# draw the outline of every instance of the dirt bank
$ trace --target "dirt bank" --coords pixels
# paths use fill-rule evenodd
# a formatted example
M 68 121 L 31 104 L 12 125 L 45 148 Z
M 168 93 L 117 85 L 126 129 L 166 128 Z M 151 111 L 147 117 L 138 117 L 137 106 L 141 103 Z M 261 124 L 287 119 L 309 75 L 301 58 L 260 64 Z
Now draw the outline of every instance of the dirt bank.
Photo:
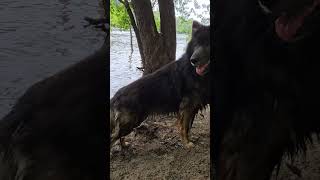
M 111 171 L 110 174 L 112 180 L 123 179 L 164 179 L 168 180 L 191 179 L 202 180 L 209 179 L 210 135 L 210 125 L 209 127 L 210 112 L 209 108 L 203 112 L 203 117 L 198 114 L 194 123 L 192 130 L 192 140 L 195 144 L 195 148 L 188 150 L 182 146 L 178 132 L 174 125 L 176 118 L 165 116 L 148 119 L 137 131 L 130 134 L 126 139 L 130 144 L 127 150 L 119 152 L 119 146 L 115 146 L 112 151 L 110 166 Z M 278 177 L 275 176 L 276 170 L 271 180 L 316 180 L 320 179 L 320 144 L 316 143 L 312 146 L 310 145 L 306 155 L 301 154 L 296 156 L 293 163 L 287 158 L 284 159 L 280 169 Z M 287 163 L 293 165 L 299 169 L 288 170 Z M 301 172 L 301 178 L 296 174 Z
M 176 119 L 174 117 L 162 116 L 148 119 L 142 126 L 125 138 L 130 143 L 129 147 L 124 151 L 119 152 L 119 146 L 115 146 L 112 150 L 113 154 L 111 155 L 110 170 L 111 179 L 168 179 L 166 180 L 191 179 L 204 180 L 209 179 L 210 159 L 209 161 L 210 149 L 210 126 L 209 124 L 210 114 L 209 108 L 203 112 L 203 116 L 198 114 L 195 119 L 191 134 L 192 134 L 191 138 L 195 145 L 195 147 L 189 150 L 185 149 L 182 145 L 178 132 L 174 125 Z
M 298 169 L 289 170 L 289 169 L 286 164 L 287 162 L 289 163 L 292 161 L 287 158 L 282 163 L 278 178 L 277 180 L 319 180 L 320 178 L 320 144 L 316 141 L 316 137 L 315 140 L 315 144 L 313 145 L 309 145 L 307 153 L 305 155 L 301 154 L 297 155 L 294 160 L 292 164 L 298 168 Z M 301 177 L 300 177 L 294 173 L 297 172 L 301 173 Z M 276 176 L 274 175 L 272 179 L 272 180 L 276 180 Z

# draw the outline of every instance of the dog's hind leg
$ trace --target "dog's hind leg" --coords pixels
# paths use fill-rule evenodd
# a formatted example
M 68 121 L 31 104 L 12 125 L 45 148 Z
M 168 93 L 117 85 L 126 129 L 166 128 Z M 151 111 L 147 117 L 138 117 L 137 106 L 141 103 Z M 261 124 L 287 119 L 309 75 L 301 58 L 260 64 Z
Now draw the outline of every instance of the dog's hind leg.
M 115 112 L 114 121 L 114 127 L 113 132 L 111 136 L 111 147 L 113 146 L 115 142 L 119 139 L 120 131 L 120 123 L 119 112 L 117 111 Z

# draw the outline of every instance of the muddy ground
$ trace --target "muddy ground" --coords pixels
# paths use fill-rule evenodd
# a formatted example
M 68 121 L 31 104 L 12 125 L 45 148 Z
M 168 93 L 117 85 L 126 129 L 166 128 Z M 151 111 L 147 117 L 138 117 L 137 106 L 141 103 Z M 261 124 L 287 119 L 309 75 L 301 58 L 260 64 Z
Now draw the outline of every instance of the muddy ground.
M 189 150 L 183 147 L 177 129 L 174 124 L 176 119 L 174 116 L 165 116 L 150 118 L 135 131 L 126 137 L 126 141 L 130 144 L 127 149 L 120 151 L 120 146 L 116 145 L 112 150 L 110 165 L 110 175 L 112 180 L 125 179 L 147 179 L 186 180 L 190 179 L 195 180 L 204 180 L 209 179 L 210 151 L 210 127 L 209 122 L 210 116 L 208 107 L 202 114 L 198 114 L 194 123 L 191 134 L 191 140 L 195 143 L 195 147 Z M 311 146 L 305 155 L 301 154 L 297 156 L 293 162 L 287 158 L 284 159 L 280 169 L 278 177 L 276 177 L 276 170 L 271 180 L 320 180 L 320 145 L 317 143 Z M 295 166 L 290 171 L 287 164 Z
M 196 146 L 189 150 L 183 147 L 178 131 L 174 124 L 176 119 L 171 116 L 164 116 L 152 118 L 149 119 L 144 123 L 137 130 L 126 137 L 126 142 L 130 143 L 129 147 L 124 151 L 120 152 L 118 150 L 119 146 L 116 145 L 112 150 L 110 165 L 110 175 L 112 180 L 121 179 L 163 179 L 172 180 L 187 179 L 204 180 L 209 179 L 210 159 L 209 161 L 210 149 L 210 127 L 209 122 L 210 116 L 208 107 L 203 113 L 203 118 L 199 113 L 196 117 L 191 132 L 191 139 Z
M 301 153 L 294 157 L 293 163 L 289 158 L 285 158 L 285 159 L 282 164 L 279 173 L 278 179 L 277 179 L 275 175 L 275 170 L 272 180 L 316 180 L 320 180 L 320 145 L 317 141 L 315 137 L 314 138 L 315 143 L 313 145 L 309 145 L 309 147 L 307 152 L 308 153 L 304 154 Z M 292 170 L 289 170 L 288 166 L 285 164 L 288 163 L 295 166 L 297 168 L 292 168 Z M 300 178 L 298 175 L 299 173 L 301 176 Z

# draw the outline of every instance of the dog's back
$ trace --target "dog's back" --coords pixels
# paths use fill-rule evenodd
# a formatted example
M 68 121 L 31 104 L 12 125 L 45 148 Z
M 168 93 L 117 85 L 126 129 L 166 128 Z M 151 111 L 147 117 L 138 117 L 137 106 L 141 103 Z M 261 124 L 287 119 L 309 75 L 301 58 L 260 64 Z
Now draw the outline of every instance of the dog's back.
M 175 61 L 166 65 L 155 72 L 148 75 L 144 76 L 128 85 L 121 88 L 117 92 L 113 97 L 110 102 L 110 106 L 115 109 L 128 109 L 142 114 L 159 113 L 163 114 L 164 113 L 176 112 L 178 110 L 179 102 L 182 97 L 182 91 L 184 87 L 183 77 L 182 70 L 188 62 L 184 60 L 182 61 Z

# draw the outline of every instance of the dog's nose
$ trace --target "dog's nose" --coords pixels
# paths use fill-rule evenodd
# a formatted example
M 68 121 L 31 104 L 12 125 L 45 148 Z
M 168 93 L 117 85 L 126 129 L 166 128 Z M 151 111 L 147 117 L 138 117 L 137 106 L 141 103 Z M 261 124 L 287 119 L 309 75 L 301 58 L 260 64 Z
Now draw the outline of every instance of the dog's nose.
M 190 61 L 193 66 L 198 62 L 198 58 L 191 58 Z

